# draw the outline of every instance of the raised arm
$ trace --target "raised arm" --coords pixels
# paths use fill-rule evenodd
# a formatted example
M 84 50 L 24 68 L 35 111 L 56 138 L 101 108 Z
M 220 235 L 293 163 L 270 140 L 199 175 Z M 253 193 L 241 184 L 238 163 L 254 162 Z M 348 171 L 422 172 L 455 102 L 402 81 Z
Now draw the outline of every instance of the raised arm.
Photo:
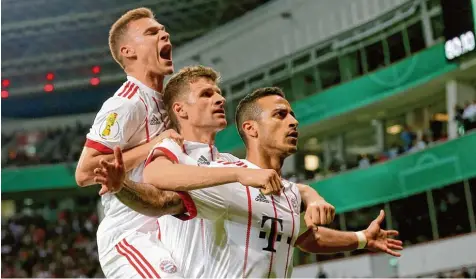
M 319 254 L 334 253 L 349 251 L 366 248 L 372 251 L 377 251 L 384 252 L 393 256 L 399 257 L 401 254 L 392 250 L 401 250 L 403 249 L 401 241 L 390 238 L 389 237 L 398 235 L 398 231 L 392 230 L 384 230 L 380 228 L 380 225 L 384 219 L 384 211 L 382 210 L 379 215 L 369 226 L 366 230 L 358 232 L 352 232 L 338 231 L 323 227 L 318 227 L 319 237 L 317 240 L 314 233 L 312 230 L 308 230 L 297 238 L 295 246 L 305 252 L 315 253 Z

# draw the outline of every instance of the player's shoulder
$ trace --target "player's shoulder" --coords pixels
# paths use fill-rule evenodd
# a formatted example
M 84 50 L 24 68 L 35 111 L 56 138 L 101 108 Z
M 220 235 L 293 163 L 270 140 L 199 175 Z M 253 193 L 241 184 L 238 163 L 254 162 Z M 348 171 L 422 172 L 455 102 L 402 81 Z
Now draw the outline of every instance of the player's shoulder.
M 239 162 L 240 160 L 239 158 L 229 153 L 219 153 L 218 157 L 218 161 L 227 162 Z
M 135 107 L 140 108 L 143 106 L 141 98 L 140 89 L 138 85 L 132 81 L 128 80 L 122 84 L 114 94 L 105 101 L 103 105 L 103 109 L 111 109 L 123 107 L 125 109 L 131 109 Z

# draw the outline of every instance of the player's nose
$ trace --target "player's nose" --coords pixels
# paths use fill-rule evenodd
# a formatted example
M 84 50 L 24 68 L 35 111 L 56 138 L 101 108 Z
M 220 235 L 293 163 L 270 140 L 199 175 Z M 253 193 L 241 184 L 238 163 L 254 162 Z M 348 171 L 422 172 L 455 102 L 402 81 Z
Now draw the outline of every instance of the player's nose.
M 162 31 L 160 36 L 160 40 L 167 42 L 170 40 L 170 36 L 168 32 L 164 31 Z
M 218 95 L 218 97 L 216 101 L 215 100 L 215 105 L 222 107 L 224 106 L 226 101 L 224 97 L 222 95 Z

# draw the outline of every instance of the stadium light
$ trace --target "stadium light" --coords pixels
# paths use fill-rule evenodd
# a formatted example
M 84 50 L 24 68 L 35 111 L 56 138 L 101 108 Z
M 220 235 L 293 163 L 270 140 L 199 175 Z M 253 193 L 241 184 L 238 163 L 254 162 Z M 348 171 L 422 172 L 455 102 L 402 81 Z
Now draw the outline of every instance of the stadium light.
M 8 79 L 3 79 L 2 82 L 2 86 L 4 87 L 8 87 L 10 84 L 10 80 Z
M 98 77 L 94 77 L 90 79 L 90 83 L 91 85 L 96 86 L 100 83 L 100 79 Z
M 50 72 L 48 74 L 47 72 L 46 78 L 49 82 L 50 81 L 54 80 L 55 76 L 54 73 Z
M 9 96 L 9 92 L 6 90 L 2 90 L 1 93 L 1 98 L 4 99 L 8 98 Z
M 44 89 L 45 92 L 51 92 L 55 89 L 54 88 L 53 84 L 45 84 Z
M 101 70 L 100 66 L 98 65 L 94 66 L 92 68 L 92 73 L 95 74 L 99 74 Z

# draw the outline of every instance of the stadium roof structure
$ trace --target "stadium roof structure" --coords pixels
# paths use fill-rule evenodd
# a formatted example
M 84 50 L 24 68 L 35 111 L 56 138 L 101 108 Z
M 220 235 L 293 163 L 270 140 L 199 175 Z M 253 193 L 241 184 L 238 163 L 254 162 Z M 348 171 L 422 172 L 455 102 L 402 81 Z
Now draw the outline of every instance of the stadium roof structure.
M 30 93 L 41 90 L 45 74 L 52 71 L 56 76 L 62 80 L 74 79 L 81 71 L 85 72 L 93 65 L 101 65 L 103 72 L 112 73 L 121 71 L 119 67 L 114 63 L 109 52 L 107 42 L 109 28 L 114 21 L 127 10 L 139 7 L 146 7 L 151 8 L 160 22 L 166 26 L 171 35 L 172 43 L 176 47 L 196 38 L 219 26 L 224 24 L 269 1 L 269 0 L 179 0 L 88 0 L 74 1 L 54 0 L 2 0 L 1 10 L 2 14 L 2 77 L 12 79 L 11 96 Z

